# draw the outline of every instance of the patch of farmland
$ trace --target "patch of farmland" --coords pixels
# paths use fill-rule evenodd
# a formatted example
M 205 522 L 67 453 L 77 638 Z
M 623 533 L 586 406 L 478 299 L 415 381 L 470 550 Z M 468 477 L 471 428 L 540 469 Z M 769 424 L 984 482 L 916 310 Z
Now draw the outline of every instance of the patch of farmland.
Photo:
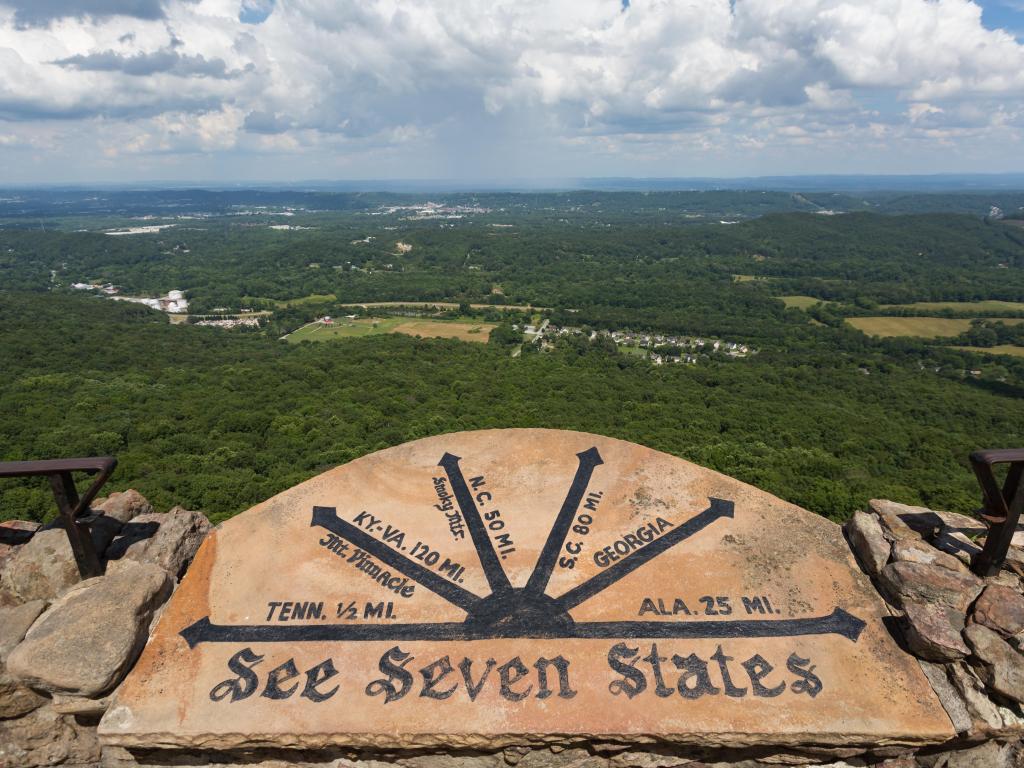
M 999 355 L 1008 355 L 1018 357 L 1024 357 L 1024 347 L 1012 345 L 998 345 L 991 347 L 950 346 L 950 348 L 962 351 Z
M 806 309 L 822 301 L 815 297 L 800 295 L 792 295 L 788 296 L 782 296 L 776 297 L 784 302 L 787 308 L 791 308 Z
M 891 305 L 885 305 L 886 309 L 894 309 L 898 308 L 912 310 L 939 311 L 948 309 L 954 311 L 991 313 L 1008 312 L 1024 312 L 1024 302 L 1015 302 L 995 300 L 985 300 L 970 302 L 918 302 L 909 304 Z
M 394 328 L 394 332 L 417 336 L 435 338 L 453 338 L 465 341 L 487 342 L 495 324 L 466 322 L 448 322 L 425 320 L 412 320 L 401 323 Z
M 970 320 L 926 317 L 896 317 L 875 316 L 871 317 L 854 317 L 846 319 L 848 324 L 869 335 L 883 337 L 897 337 L 901 336 L 927 338 L 954 337 L 970 329 Z

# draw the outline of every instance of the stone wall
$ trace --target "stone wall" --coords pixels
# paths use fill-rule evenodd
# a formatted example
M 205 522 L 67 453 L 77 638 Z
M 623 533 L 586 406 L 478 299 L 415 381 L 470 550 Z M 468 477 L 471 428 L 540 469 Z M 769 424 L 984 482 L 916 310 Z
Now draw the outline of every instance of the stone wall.
M 106 565 L 106 575 L 81 582 L 64 531 L 20 522 L 0 523 L 0 768 L 34 768 L 38 766 L 104 766 L 118 768 L 141 765 L 382 766 L 481 768 L 571 766 L 575 768 L 638 768 L 805 765 L 900 768 L 1024 768 L 1024 652 L 1024 532 L 1018 535 L 1006 566 L 997 576 L 979 580 L 966 567 L 985 527 L 970 517 L 875 500 L 844 529 L 862 569 L 869 574 L 890 608 L 893 633 L 906 650 L 917 657 L 959 735 L 953 742 L 914 751 L 898 747 L 837 749 L 754 747 L 741 751 L 696 749 L 678 745 L 605 743 L 577 740 L 558 745 L 510 747 L 492 752 L 459 750 L 274 752 L 263 750 L 210 753 L 127 750 L 101 746 L 95 730 L 112 694 L 138 657 L 164 605 L 180 581 L 211 525 L 202 514 L 177 507 L 160 514 L 136 491 L 117 493 L 93 506 L 104 513 L 92 534 Z
M 111 694 L 131 668 L 145 644 L 160 609 L 172 593 L 211 526 L 202 514 L 178 507 L 156 514 L 147 500 L 135 491 L 116 493 L 93 506 L 104 514 L 92 528 L 93 543 L 107 566 L 103 576 L 81 581 L 65 531 L 58 526 L 44 527 L 18 521 L 0 524 L 0 563 L 0 768 L 31 768 L 56 765 L 87 766 L 110 764 L 111 756 L 103 753 L 95 731 Z

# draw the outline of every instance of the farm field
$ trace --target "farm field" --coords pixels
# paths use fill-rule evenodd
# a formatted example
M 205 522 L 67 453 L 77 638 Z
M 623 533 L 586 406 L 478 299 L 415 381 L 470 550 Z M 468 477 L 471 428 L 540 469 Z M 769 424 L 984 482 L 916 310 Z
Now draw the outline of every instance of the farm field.
M 284 308 L 290 305 L 295 306 L 301 306 L 309 304 L 319 304 L 336 300 L 336 295 L 332 293 L 328 294 L 314 294 L 287 300 L 279 300 L 260 297 L 246 296 L 241 297 L 243 302 L 270 302 L 279 308 Z
M 459 303 L 449 302 L 387 301 L 375 302 L 347 303 L 339 305 L 345 307 L 361 307 L 365 308 L 384 307 L 412 307 L 425 308 L 454 309 L 459 307 Z M 468 306 L 474 309 L 502 309 L 526 311 L 531 310 L 546 310 L 546 307 L 536 307 L 529 305 L 510 305 L 506 304 L 500 305 L 477 303 L 472 303 Z
M 409 335 L 430 338 L 456 338 L 464 341 L 487 342 L 491 332 L 496 326 L 496 324 L 472 322 L 446 322 L 426 320 L 408 320 L 395 327 L 394 332 Z
M 948 309 L 956 311 L 975 312 L 1024 312 L 1024 302 L 1013 302 L 994 300 L 985 300 L 972 302 L 918 302 L 909 304 L 883 305 L 885 309 L 902 309 L 936 311 Z
M 814 297 L 801 295 L 791 295 L 789 296 L 782 296 L 776 297 L 784 302 L 787 308 L 791 308 L 806 309 L 822 301 Z
M 847 322 L 854 327 L 871 336 L 890 337 L 902 336 L 928 338 L 949 337 L 956 336 L 970 329 L 970 320 L 926 317 L 893 317 L 878 316 L 874 317 L 848 317 Z
M 951 346 L 952 349 L 971 352 L 998 355 L 1008 355 L 1016 357 L 1024 357 L 1024 347 L 1021 347 L 1007 344 L 990 347 Z
M 495 325 L 490 323 L 470 322 L 452 322 L 391 317 L 393 318 L 368 318 L 352 320 L 340 320 L 331 325 L 312 323 L 301 328 L 286 337 L 288 342 L 293 343 L 304 341 L 326 341 L 337 338 L 351 338 L 390 333 L 397 333 L 428 338 L 454 338 L 466 341 L 486 342 Z

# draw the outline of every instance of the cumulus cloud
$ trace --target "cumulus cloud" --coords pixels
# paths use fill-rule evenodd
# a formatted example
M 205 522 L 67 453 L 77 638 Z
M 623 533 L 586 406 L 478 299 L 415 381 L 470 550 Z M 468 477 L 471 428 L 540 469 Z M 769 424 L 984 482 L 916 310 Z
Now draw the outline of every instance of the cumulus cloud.
M 799 146 L 870 152 L 908 142 L 919 148 L 977 141 L 1021 142 L 1024 93 L 1024 46 L 1005 30 L 985 28 L 981 7 L 970 0 L 581 0 L 570 3 L 523 0 L 79 0 L 0 0 L 0 121 L 66 120 L 69 125 L 82 120 L 118 121 L 119 131 L 148 137 L 134 144 L 139 152 L 214 149 L 251 152 L 357 153 L 435 150 L 446 156 L 475 143 L 545 143 L 549 151 L 650 160 L 667 153 L 747 153 Z
M 144 19 L 155 19 L 162 18 L 164 14 L 161 0 L 13 0 L 4 4 L 14 9 L 16 22 L 22 26 L 44 25 L 56 19 L 67 17 L 83 18 L 87 17 L 100 18 L 120 15 Z
M 194 76 L 227 79 L 239 76 L 242 72 L 238 70 L 229 70 L 223 59 L 217 58 L 207 59 L 201 55 L 183 55 L 169 47 L 149 53 L 138 53 L 131 55 L 124 55 L 108 50 L 101 53 L 79 54 L 55 61 L 54 64 L 82 71 L 109 72 L 121 72 L 125 74 L 140 77 L 163 73 L 184 77 Z

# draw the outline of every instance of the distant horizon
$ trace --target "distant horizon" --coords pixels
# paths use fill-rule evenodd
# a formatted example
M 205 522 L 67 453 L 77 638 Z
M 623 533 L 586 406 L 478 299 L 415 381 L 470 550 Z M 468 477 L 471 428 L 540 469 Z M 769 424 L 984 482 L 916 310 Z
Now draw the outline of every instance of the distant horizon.
M 861 192 L 976 193 L 1024 191 L 1024 172 L 986 173 L 939 173 L 926 174 L 855 174 L 833 173 L 731 176 L 610 176 L 491 178 L 374 178 L 275 180 L 154 179 L 130 181 L 107 180 L 0 184 L 0 189 L 8 192 L 62 190 L 160 191 L 167 190 L 237 191 L 267 189 L 286 191 L 317 191 L 343 193 L 507 193 L 594 191 L 599 192 L 641 192 L 768 191 Z

